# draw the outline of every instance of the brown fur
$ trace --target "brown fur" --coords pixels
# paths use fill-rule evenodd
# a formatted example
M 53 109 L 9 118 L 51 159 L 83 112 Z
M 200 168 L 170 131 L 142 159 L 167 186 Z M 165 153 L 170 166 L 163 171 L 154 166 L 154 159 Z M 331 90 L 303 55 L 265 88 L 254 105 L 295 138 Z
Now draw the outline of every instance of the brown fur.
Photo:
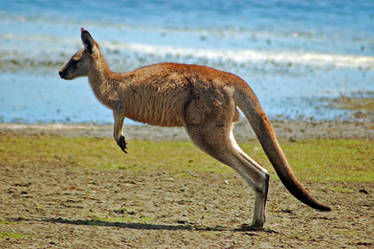
M 114 138 L 123 151 L 126 152 L 126 143 L 122 133 L 123 122 L 125 117 L 137 121 L 160 126 L 184 126 L 193 142 L 204 151 L 213 157 L 236 170 L 248 183 L 255 191 L 256 197 L 252 228 L 261 229 L 265 221 L 265 207 L 267 196 L 269 175 L 267 171 L 242 151 L 236 142 L 232 134 L 233 122 L 239 120 L 239 113 L 237 107 L 241 109 L 251 124 L 264 150 L 286 188 L 297 198 L 306 204 L 314 208 L 325 211 L 331 209 L 321 204 L 308 193 L 298 181 L 292 171 L 281 149 L 271 124 L 252 90 L 242 79 L 235 75 L 204 66 L 169 63 L 163 63 L 142 67 L 131 72 L 118 74 L 111 71 L 106 63 L 98 45 L 87 31 L 83 29 L 81 35 L 85 48 L 75 54 L 72 58 L 59 72 L 61 78 L 70 79 L 87 75 L 94 93 L 101 103 L 113 110 L 114 120 Z

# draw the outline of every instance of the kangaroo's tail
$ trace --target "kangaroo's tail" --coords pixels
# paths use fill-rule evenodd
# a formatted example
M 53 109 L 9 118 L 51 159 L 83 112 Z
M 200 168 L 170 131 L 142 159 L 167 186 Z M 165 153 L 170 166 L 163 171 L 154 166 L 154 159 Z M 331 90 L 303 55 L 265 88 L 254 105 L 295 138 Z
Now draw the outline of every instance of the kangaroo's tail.
M 289 192 L 302 202 L 307 205 L 318 210 L 325 211 L 330 211 L 331 208 L 322 204 L 317 200 L 311 196 L 309 192 L 302 186 L 295 176 L 280 146 L 274 131 L 270 122 L 263 110 L 257 98 L 252 90 L 249 86 L 243 84 L 242 86 L 236 88 L 234 95 L 235 102 L 243 112 L 250 123 L 268 158 L 275 169 L 280 179 Z

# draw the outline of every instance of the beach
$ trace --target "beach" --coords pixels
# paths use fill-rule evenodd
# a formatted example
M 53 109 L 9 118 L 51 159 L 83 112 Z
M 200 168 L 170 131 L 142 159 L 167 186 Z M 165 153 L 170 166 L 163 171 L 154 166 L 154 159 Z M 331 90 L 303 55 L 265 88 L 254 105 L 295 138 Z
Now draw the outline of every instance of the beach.
M 325 122 L 319 123 L 273 122 L 281 144 L 297 176 L 315 197 L 333 208 L 331 212 L 318 212 L 300 203 L 287 192 L 272 169 L 247 124 L 239 123 L 234 133 L 246 152 L 271 172 L 266 224 L 263 231 L 252 231 L 244 229 L 250 224 L 254 194 L 237 173 L 201 152 L 188 141 L 183 130 L 176 128 L 166 128 L 143 126 L 126 126 L 125 133 L 128 144 L 128 153 L 124 155 L 111 137 L 112 126 L 51 124 L 38 125 L 0 124 L 0 224 L 0 247 L 5 248 L 210 248 L 277 248 L 281 247 L 292 248 L 369 248 L 374 245 L 372 224 L 374 196 L 373 173 L 373 124 Z M 343 172 L 330 174 L 334 169 Z

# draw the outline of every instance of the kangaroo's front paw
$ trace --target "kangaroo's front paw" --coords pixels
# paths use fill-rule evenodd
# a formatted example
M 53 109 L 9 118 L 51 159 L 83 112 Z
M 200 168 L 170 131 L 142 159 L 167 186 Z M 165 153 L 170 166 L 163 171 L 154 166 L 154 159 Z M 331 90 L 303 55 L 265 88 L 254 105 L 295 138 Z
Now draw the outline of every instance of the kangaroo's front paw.
M 118 145 L 124 153 L 127 153 L 126 148 L 127 150 L 127 143 L 124 136 L 120 136 L 119 140 L 117 142 Z

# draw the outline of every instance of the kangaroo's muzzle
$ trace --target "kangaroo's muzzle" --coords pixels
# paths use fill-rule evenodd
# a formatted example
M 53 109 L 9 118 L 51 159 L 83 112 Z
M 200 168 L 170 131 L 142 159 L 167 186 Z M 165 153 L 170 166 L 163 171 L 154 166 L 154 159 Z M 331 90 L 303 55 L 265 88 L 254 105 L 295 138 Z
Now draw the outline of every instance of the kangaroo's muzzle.
M 65 73 L 64 71 L 60 70 L 58 73 L 61 78 L 64 79 Z

